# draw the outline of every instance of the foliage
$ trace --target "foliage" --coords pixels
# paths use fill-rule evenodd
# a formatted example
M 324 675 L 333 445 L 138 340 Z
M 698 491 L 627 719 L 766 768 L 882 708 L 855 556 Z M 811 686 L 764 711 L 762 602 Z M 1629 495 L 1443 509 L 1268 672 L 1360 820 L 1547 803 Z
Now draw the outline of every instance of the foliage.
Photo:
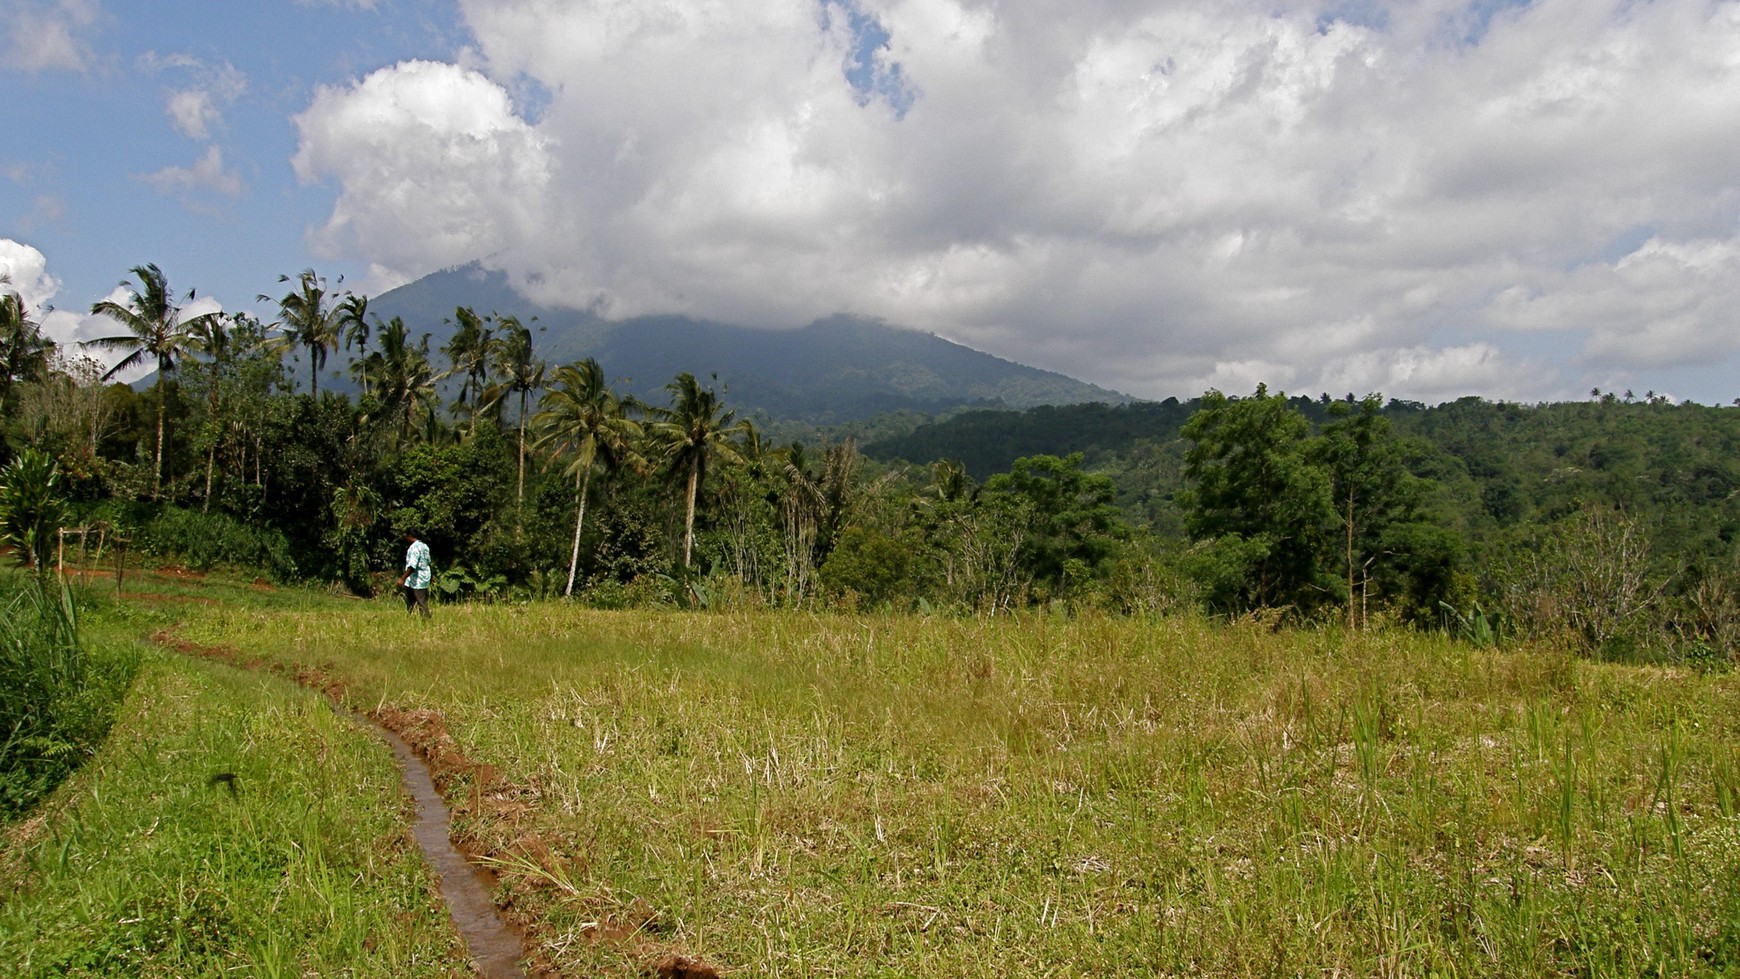
M 47 453 L 34 449 L 27 449 L 11 461 L 0 474 L 0 543 L 13 545 L 21 562 L 46 574 L 54 563 L 59 531 L 69 521 L 70 511 L 61 492 L 61 478 L 57 463 Z
M 122 283 L 130 292 L 125 301 L 104 300 L 92 305 L 92 315 L 111 318 L 127 329 L 127 333 L 98 338 L 85 343 L 102 349 L 123 351 L 126 355 L 111 367 L 102 379 L 108 380 L 120 372 L 149 360 L 156 365 L 155 393 L 157 402 L 156 448 L 152 495 L 160 494 L 164 476 L 164 434 L 166 410 L 165 381 L 179 359 L 198 346 L 201 327 L 220 316 L 213 312 L 185 319 L 163 272 L 154 263 L 135 267 L 131 271 L 140 280 L 139 288 Z
M 911 549 L 909 543 L 880 532 L 860 527 L 851 527 L 843 531 L 821 569 L 821 578 L 834 593 L 841 595 L 852 594 L 854 605 L 865 608 L 877 608 L 910 600 L 907 585 L 911 571 Z
M 208 513 L 176 507 L 162 507 L 137 510 L 132 517 L 139 522 L 131 525 L 132 548 L 145 555 L 181 561 L 190 568 L 202 571 L 220 567 L 258 569 L 279 582 L 294 581 L 301 577 L 291 544 L 284 534 L 271 527 L 245 521 L 225 513 Z
M 318 379 L 331 351 L 336 350 L 348 329 L 354 329 L 365 308 L 348 301 L 348 294 L 335 293 L 324 278 L 310 268 L 304 270 L 294 277 L 295 287 L 281 297 L 258 295 L 258 302 L 276 302 L 279 309 L 277 325 L 282 333 L 273 343 L 273 349 L 283 353 L 301 347 L 308 356 L 311 396 L 319 397 Z M 280 275 L 279 283 L 292 282 L 292 276 Z
M 654 407 L 647 431 L 667 475 L 684 486 L 685 511 L 682 562 L 684 568 L 691 567 L 697 502 L 708 470 L 715 459 L 728 463 L 742 462 L 742 455 L 734 443 L 749 431 L 747 423 L 737 420 L 735 412 L 724 407 L 716 392 L 699 384 L 693 375 L 685 372 L 666 386 L 673 399 L 669 407 Z
M 1334 594 L 1335 579 L 1328 574 L 1326 559 L 1334 517 L 1331 482 L 1324 470 L 1312 464 L 1305 449 L 1310 423 L 1279 394 L 1271 396 L 1261 384 L 1251 398 L 1231 399 L 1214 390 L 1203 396 L 1202 409 L 1187 422 L 1180 434 L 1192 443 L 1186 455 L 1186 476 L 1192 487 L 1180 495 L 1193 539 L 1217 542 L 1216 585 L 1207 590 L 1228 608 L 1275 608 L 1289 606 L 1308 613 Z
M 1080 452 L 1065 458 L 1038 456 L 1016 460 L 1010 472 L 994 476 L 984 484 L 981 500 L 988 505 L 1013 504 L 1026 519 L 1027 565 L 1035 582 L 1044 587 L 1046 595 L 1064 597 L 1099 575 L 1117 549 L 1118 542 L 1128 538 L 1130 533 L 1114 503 L 1114 488 L 1110 477 L 1084 472 Z
M 40 323 L 34 319 L 17 292 L 0 292 L 0 412 L 11 410 L 13 391 L 15 383 L 43 379 L 48 375 L 54 347 L 53 342 L 42 333 Z
M 92 649 L 81 633 L 78 605 L 65 585 L 40 576 L 25 580 L 10 574 L 0 576 L 0 823 L 25 812 L 95 751 L 109 727 L 138 663 L 133 653 L 108 646 Z

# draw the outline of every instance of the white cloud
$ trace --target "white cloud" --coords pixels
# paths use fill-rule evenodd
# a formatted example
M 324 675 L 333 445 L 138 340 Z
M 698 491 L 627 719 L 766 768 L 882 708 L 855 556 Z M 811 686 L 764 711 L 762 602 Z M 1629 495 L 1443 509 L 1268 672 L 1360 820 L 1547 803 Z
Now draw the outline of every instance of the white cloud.
M 1082 0 L 1068 5 L 939 0 L 779 0 L 744 6 L 705 0 L 460 0 L 477 45 L 455 66 L 410 61 L 319 94 L 299 118 L 298 175 L 337 183 L 337 206 L 314 238 L 327 252 L 364 257 L 398 280 L 482 256 L 546 302 L 603 303 L 615 314 L 668 310 L 785 327 L 839 310 L 873 315 L 1143 395 L 1297 386 L 1422 398 L 1440 392 L 1547 397 L 1586 392 L 1585 374 L 1734 357 L 1740 340 L 1730 326 L 1740 217 L 1740 2 L 1544 0 L 1499 12 L 1460 0 L 1422 0 L 1386 8 L 1374 22 L 1324 21 L 1318 2 Z M 1564 359 L 1542 359 L 1536 336 L 1562 333 Z M 887 45 L 870 52 L 853 23 L 880 25 Z M 515 109 L 508 91 L 541 93 L 535 112 Z
M 201 76 L 199 85 L 171 92 L 166 102 L 166 111 L 176 129 L 191 139 L 208 142 L 212 137 L 212 131 L 223 122 L 223 107 L 234 103 L 247 89 L 246 76 L 227 62 L 215 68 L 208 68 L 187 56 L 177 56 L 165 62 L 168 67 L 194 68 Z
M 225 167 L 221 150 L 217 145 L 208 145 L 201 157 L 190 167 L 169 167 L 141 177 L 161 194 L 178 194 L 191 203 L 198 198 L 201 191 L 231 197 L 238 197 L 246 190 L 240 177 Z
M 4 34 L 7 44 L 0 65 L 33 74 L 48 70 L 84 70 L 89 64 L 91 55 L 86 36 L 96 25 L 102 13 L 98 0 L 8 0 L 5 10 L 0 11 L 0 33 Z
M 505 90 L 478 72 L 430 62 L 409 62 L 374 72 L 350 88 L 321 88 L 308 109 L 294 118 L 302 140 L 293 162 L 298 177 L 306 183 L 334 177 L 341 187 L 336 207 L 326 225 L 312 233 L 314 247 L 323 253 L 344 252 L 369 256 L 391 278 L 396 270 L 422 271 L 488 256 L 511 262 L 545 217 L 550 141 L 516 116 Z
M 48 273 L 46 257 L 35 247 L 5 238 L 0 238 L 0 275 L 7 280 L 0 283 L 0 292 L 15 293 L 22 298 L 27 309 L 37 311 L 48 305 L 60 287 L 60 281 Z

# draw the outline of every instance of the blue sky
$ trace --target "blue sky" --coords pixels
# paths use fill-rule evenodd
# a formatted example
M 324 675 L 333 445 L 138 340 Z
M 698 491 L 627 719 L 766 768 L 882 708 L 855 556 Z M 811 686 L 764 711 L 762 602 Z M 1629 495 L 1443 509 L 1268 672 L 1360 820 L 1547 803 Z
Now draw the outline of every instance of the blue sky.
M 141 263 L 158 263 L 177 289 L 217 295 L 228 308 L 252 309 L 255 294 L 275 291 L 277 276 L 316 264 L 333 277 L 367 267 L 350 256 L 312 256 L 301 232 L 331 210 L 332 190 L 298 181 L 289 163 L 298 143 L 291 116 L 307 106 L 316 85 L 346 84 L 360 73 L 410 57 L 451 57 L 463 38 L 451 4 L 384 2 L 369 10 L 345 4 L 187 2 L 170 4 L 112 0 L 70 8 L 23 1 L 47 19 L 60 14 L 74 21 L 76 55 L 29 70 L 0 71 L 0 125 L 11 135 L 0 149 L 0 235 L 33 246 L 48 257 L 48 271 L 62 284 L 52 302 L 66 310 L 87 309 Z M 32 50 L 35 39 L 14 33 L 8 40 L 14 53 Z M 200 175 L 199 166 L 215 150 L 222 167 Z M 205 106 L 175 116 L 171 105 Z
M 315 0 L 254 3 L 9 0 L 0 13 L 0 267 L 61 337 L 89 337 L 105 328 L 79 316 L 141 262 L 159 263 L 173 286 L 234 311 L 305 267 L 372 294 L 449 265 L 482 260 L 539 301 L 630 314 L 674 312 L 782 329 L 839 312 L 880 318 L 1141 396 L 1190 396 L 1205 390 L 1368 393 L 1436 402 L 1468 394 L 1523 401 L 1586 397 L 1591 386 L 1728 403 L 1740 387 L 1740 58 L 1740 4 L 1732 0 L 1075 0 L 772 0 L 748 6 L 700 0 Z

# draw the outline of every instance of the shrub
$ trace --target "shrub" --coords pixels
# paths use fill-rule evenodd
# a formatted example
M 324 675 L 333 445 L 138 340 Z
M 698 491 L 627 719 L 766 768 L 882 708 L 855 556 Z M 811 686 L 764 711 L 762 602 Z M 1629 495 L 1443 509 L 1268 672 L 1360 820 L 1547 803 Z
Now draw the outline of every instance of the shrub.
M 248 524 L 226 514 L 200 512 L 173 507 L 167 507 L 144 518 L 134 529 L 133 546 L 144 553 L 159 557 L 179 559 L 198 571 L 221 565 L 261 569 L 275 580 L 286 581 L 299 577 L 289 543 L 281 532 L 271 528 Z
M 76 603 L 65 585 L 8 576 L 0 581 L 0 732 L 0 822 L 31 807 L 92 753 L 112 724 L 115 712 L 137 669 L 137 655 L 105 649 L 93 654 L 81 641 Z
M 35 449 L 27 449 L 5 467 L 0 485 L 0 541 L 16 546 L 21 561 L 33 567 L 45 570 L 53 561 L 58 530 L 68 521 L 69 510 L 60 492 L 60 474 L 52 456 Z

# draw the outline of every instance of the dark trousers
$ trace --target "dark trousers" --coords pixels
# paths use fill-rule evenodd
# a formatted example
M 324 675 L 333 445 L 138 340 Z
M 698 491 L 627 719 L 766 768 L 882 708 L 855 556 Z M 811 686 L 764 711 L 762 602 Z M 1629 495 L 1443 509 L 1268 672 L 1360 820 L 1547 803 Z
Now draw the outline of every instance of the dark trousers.
M 408 586 L 403 586 L 408 613 L 415 611 L 419 611 L 425 619 L 432 617 L 427 603 L 428 589 L 424 588 L 412 588 Z

